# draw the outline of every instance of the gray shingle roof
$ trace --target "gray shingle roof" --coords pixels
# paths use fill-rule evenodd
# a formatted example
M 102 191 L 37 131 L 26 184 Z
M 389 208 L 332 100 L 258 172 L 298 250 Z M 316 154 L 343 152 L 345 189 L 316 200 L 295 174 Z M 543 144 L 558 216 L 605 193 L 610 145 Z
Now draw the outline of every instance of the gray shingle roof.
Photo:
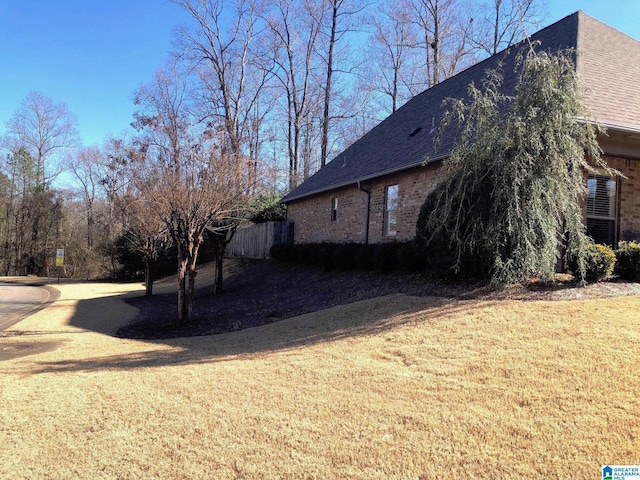
M 438 147 L 434 143 L 435 131 L 433 127 L 443 115 L 443 101 L 447 98 L 462 98 L 471 82 L 480 83 L 488 69 L 496 69 L 502 62 L 503 86 L 507 92 L 513 90 L 515 83 L 515 60 L 519 50 L 528 46 L 525 41 L 493 56 L 465 70 L 416 96 L 346 149 L 320 170 L 283 198 L 284 203 L 307 196 L 421 165 L 426 161 L 434 161 L 448 156 L 453 138 L 445 139 Z M 571 48 L 578 51 L 576 69 L 586 90 L 585 102 L 593 117 L 610 128 L 621 127 L 627 130 L 640 132 L 640 97 L 637 89 L 640 76 L 640 42 L 578 11 L 532 35 L 530 40 L 540 42 L 540 49 L 555 51 Z
M 640 42 L 633 38 L 581 12 L 578 12 L 579 24 L 577 47 L 578 52 L 577 71 L 586 89 L 584 101 L 594 118 L 609 128 L 640 132 Z

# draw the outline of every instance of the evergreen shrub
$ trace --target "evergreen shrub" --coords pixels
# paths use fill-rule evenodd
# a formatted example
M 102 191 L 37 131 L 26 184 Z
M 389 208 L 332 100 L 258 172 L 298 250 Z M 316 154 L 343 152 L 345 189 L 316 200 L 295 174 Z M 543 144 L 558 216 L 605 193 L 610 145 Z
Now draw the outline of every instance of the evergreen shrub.
M 337 270 L 353 270 L 356 266 L 356 254 L 360 245 L 353 243 L 345 243 L 343 244 L 336 244 L 333 253 L 332 258 L 333 268 Z
M 389 272 L 397 268 L 397 253 L 400 247 L 399 242 L 393 242 L 375 245 L 372 261 L 373 261 L 373 269 L 385 272 Z
M 317 255 L 317 265 L 328 271 L 333 269 L 334 265 L 333 263 L 334 253 L 338 245 L 329 243 L 323 243 L 319 245 Z
M 398 268 L 405 272 L 416 272 L 424 268 L 424 263 L 423 259 L 419 252 L 418 246 L 415 241 L 409 241 L 405 242 L 402 242 L 399 247 L 397 253 L 397 264 Z
M 619 243 L 618 249 L 615 251 L 616 257 L 616 273 L 623 279 L 636 282 L 640 281 L 640 244 L 634 241 L 623 241 Z
M 275 244 L 270 248 L 270 252 L 271 258 L 277 261 L 282 262 L 291 262 L 294 255 L 294 245 L 283 243 Z
M 355 264 L 357 269 L 362 270 L 373 270 L 374 267 L 373 262 L 375 245 L 369 244 L 361 244 L 358 248 L 355 257 Z
M 584 280 L 589 283 L 593 283 L 598 282 L 608 277 L 613 273 L 616 262 L 616 254 L 610 247 L 600 244 L 587 244 L 584 248 L 585 274 Z M 577 256 L 574 255 L 569 258 L 568 267 L 576 276 L 579 270 Z
M 417 244 L 413 241 L 395 242 L 383 244 L 329 243 L 289 244 L 277 244 L 271 247 L 271 258 L 277 261 L 321 267 L 326 270 L 337 270 L 341 271 L 358 269 L 367 271 L 374 270 L 385 272 L 400 270 L 407 272 L 414 272 L 423 268 L 425 263 L 420 254 Z
M 252 213 L 251 211 L 250 221 L 257 224 L 260 223 L 264 223 L 272 221 L 279 221 L 286 220 L 286 207 L 280 203 L 280 197 L 275 195 L 260 195 L 254 202 L 254 203 L 251 207 Z

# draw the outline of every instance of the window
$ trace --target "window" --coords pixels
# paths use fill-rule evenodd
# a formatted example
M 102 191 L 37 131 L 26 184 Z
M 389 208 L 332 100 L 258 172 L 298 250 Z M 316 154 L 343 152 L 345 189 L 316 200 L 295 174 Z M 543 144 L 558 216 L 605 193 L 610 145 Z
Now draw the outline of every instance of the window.
M 398 194 L 398 185 L 391 185 L 386 187 L 385 192 L 384 226 L 384 235 L 391 236 L 396 236 L 397 222 Z
M 331 221 L 335 221 L 337 220 L 338 208 L 338 198 L 332 198 L 331 217 Z
M 588 195 L 587 198 L 587 213 L 586 217 L 587 229 L 587 233 L 597 243 L 607 244 L 611 246 L 615 246 L 616 236 L 617 206 L 617 185 L 615 180 L 608 176 L 596 175 L 589 174 L 587 182 Z

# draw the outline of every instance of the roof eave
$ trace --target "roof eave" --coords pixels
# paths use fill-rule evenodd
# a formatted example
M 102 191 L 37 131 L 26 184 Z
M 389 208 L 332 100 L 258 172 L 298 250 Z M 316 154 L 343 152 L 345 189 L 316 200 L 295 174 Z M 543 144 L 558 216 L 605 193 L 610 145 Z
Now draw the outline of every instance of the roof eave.
M 623 125 L 619 125 L 608 123 L 598 123 L 605 127 L 607 131 L 613 131 L 625 134 L 634 135 L 640 135 L 640 128 L 631 126 Z
M 617 124 L 610 122 L 603 121 L 596 118 L 591 117 L 591 118 L 581 116 L 577 116 L 576 119 L 577 121 L 595 126 L 603 127 L 607 130 L 610 130 L 622 133 L 636 134 L 640 133 L 640 127 L 636 126 Z
M 347 181 L 294 196 L 286 196 L 282 199 L 281 203 L 285 204 L 311 196 L 342 188 L 362 182 L 368 181 L 377 178 L 407 170 L 438 161 L 445 160 L 449 155 L 444 155 L 397 168 L 393 168 Z M 635 127 L 595 121 L 590 119 L 580 118 L 579 120 L 583 122 L 604 127 L 609 131 L 613 131 L 629 135 L 640 135 L 640 128 Z
M 394 168 L 357 178 L 338 184 L 334 184 L 325 188 L 322 188 L 301 194 L 293 196 L 288 195 L 283 198 L 280 203 L 285 204 L 308 197 L 334 190 L 346 187 L 350 185 L 356 185 L 360 182 L 364 182 L 381 177 L 392 174 L 433 163 L 439 161 L 443 160 L 450 155 L 447 154 L 425 160 L 412 164 L 401 166 L 403 167 Z

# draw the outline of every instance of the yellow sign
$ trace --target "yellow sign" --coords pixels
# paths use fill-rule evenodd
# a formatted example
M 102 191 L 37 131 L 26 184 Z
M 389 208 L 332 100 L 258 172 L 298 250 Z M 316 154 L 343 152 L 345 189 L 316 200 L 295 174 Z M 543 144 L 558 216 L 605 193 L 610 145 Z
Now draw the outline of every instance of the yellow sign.
M 56 253 L 55 266 L 58 267 L 64 266 L 64 261 L 65 253 L 64 249 L 60 248 L 58 248 L 57 250 L 56 248 Z

